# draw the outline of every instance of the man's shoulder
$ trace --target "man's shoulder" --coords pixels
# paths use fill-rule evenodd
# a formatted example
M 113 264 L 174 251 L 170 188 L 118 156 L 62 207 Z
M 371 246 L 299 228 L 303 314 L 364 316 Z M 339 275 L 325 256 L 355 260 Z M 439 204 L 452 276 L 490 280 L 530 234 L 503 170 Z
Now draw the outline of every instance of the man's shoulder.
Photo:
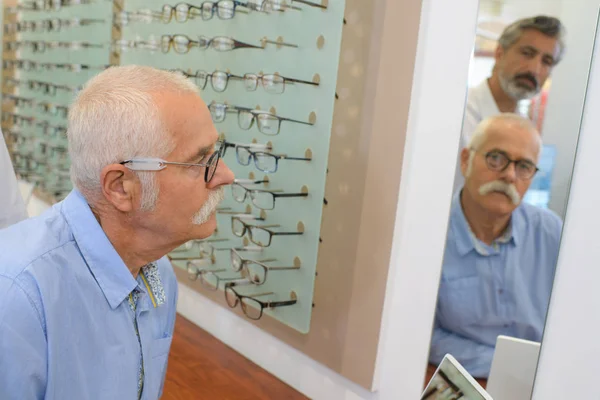
M 524 202 L 517 210 L 519 214 L 526 224 L 526 225 L 531 227 L 533 231 L 541 234 L 550 235 L 559 239 L 562 229 L 562 224 L 563 222 L 560 216 L 553 211 L 549 209 L 538 207 Z
M 71 232 L 61 212 L 61 204 L 59 203 L 40 215 L 20 222 L 0 230 L 0 275 L 13 280 L 26 269 L 34 264 L 39 265 L 37 261 L 48 255 L 57 249 L 74 240 Z

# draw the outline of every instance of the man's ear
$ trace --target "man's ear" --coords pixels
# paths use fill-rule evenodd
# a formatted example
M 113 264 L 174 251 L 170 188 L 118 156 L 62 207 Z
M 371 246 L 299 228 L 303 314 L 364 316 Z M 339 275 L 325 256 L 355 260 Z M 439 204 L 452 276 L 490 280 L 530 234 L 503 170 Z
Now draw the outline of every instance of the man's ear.
M 134 173 L 124 166 L 120 164 L 111 164 L 104 167 L 101 172 L 100 182 L 105 199 L 117 209 L 122 212 L 132 212 L 135 208 L 136 200 L 139 196 L 139 182 Z
M 471 151 L 467 148 L 463 148 L 460 155 L 460 166 L 462 175 L 466 178 L 466 174 L 468 167 L 469 160 Z
M 504 48 L 500 45 L 498 44 L 494 52 L 494 56 L 496 64 L 498 63 L 503 56 L 505 52 Z

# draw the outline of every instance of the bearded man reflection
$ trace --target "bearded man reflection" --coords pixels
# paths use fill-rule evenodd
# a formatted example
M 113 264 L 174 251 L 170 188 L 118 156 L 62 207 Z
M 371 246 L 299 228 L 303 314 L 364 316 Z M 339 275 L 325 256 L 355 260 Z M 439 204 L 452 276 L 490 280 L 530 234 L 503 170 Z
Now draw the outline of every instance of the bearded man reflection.
M 488 118 L 479 124 L 469 144 L 461 153 L 461 171 L 465 178 L 464 187 L 455 196 L 452 203 L 429 362 L 438 364 L 447 353 L 451 354 L 475 377 L 484 378 L 488 377 L 497 336 L 504 335 L 540 342 L 552 286 L 562 226 L 562 220 L 551 211 L 520 202 L 537 170 L 536 166 L 541 148 L 541 137 L 529 120 L 515 114 L 507 113 Z

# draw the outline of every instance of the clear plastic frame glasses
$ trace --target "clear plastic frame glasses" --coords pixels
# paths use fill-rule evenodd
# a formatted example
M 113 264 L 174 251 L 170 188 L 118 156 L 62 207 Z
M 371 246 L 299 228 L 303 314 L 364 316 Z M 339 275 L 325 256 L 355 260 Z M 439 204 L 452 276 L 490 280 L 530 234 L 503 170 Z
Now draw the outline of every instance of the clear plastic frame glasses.
M 238 41 L 230 37 L 223 36 L 219 36 L 211 38 L 199 35 L 198 40 L 194 40 L 185 35 L 178 34 L 176 35 L 163 35 L 161 38 L 161 49 L 163 53 L 168 53 L 173 48 L 176 53 L 185 54 L 189 52 L 193 47 L 197 47 L 202 50 L 208 49 L 209 47 L 219 52 L 231 51 L 240 48 L 248 48 L 263 49 L 263 46 L 258 46 L 243 42 Z
M 242 272 L 242 275 L 248 278 L 250 282 L 256 285 L 261 285 L 266 282 L 268 273 L 270 271 L 295 270 L 300 269 L 300 265 L 288 266 L 270 266 L 265 264 L 266 262 L 277 261 L 274 259 L 254 260 L 243 258 L 235 249 L 231 249 L 230 254 L 232 267 L 235 272 Z
M 258 129 L 262 134 L 273 136 L 280 133 L 281 125 L 283 121 L 313 126 L 313 122 L 307 122 L 279 116 L 269 112 L 221 103 L 213 102 L 208 106 L 214 123 L 223 122 L 226 118 L 227 113 L 237 113 L 238 119 L 238 126 L 244 130 L 248 130 L 253 126 L 255 121 Z
M 172 251 L 173 252 L 186 252 L 198 249 L 200 256 L 207 257 L 212 257 L 216 251 L 225 250 L 229 250 L 229 247 L 223 248 L 214 247 L 213 243 L 220 243 L 229 241 L 229 239 L 222 239 L 214 239 L 192 240 L 185 243 Z
M 315 86 L 319 86 L 320 83 L 284 77 L 278 74 L 266 74 L 262 75 L 249 73 L 245 73 L 243 77 L 244 86 L 247 91 L 255 91 L 260 84 L 267 93 L 276 94 L 281 94 L 284 92 L 286 84 L 293 84 L 297 83 Z
M 221 282 L 231 282 L 237 285 L 244 284 L 244 283 L 251 284 L 248 280 L 240 277 L 226 278 L 222 278 L 216 274 L 228 271 L 225 269 L 210 270 L 206 269 L 200 269 L 194 266 L 188 265 L 187 270 L 188 274 L 188 278 L 193 281 L 199 280 L 202 285 L 207 289 L 212 291 L 216 291 L 219 287 Z

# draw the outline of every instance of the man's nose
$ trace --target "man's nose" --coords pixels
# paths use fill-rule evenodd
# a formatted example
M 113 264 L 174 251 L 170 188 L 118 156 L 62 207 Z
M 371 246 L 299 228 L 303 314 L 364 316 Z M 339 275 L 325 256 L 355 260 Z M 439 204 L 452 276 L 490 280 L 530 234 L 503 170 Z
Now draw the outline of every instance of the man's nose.
M 532 59 L 531 59 L 529 63 L 528 68 L 531 74 L 538 80 L 538 85 L 539 83 L 539 76 L 541 72 L 544 67 L 543 61 L 540 57 L 536 57 Z
M 505 181 L 509 183 L 514 183 L 516 180 L 516 172 L 515 165 L 513 162 L 509 162 L 508 166 L 502 171 L 501 172 L 501 178 Z
M 215 174 L 208 184 L 207 187 L 211 189 L 224 185 L 229 185 L 233 183 L 235 177 L 233 172 L 229 168 L 223 160 L 221 159 L 216 169 Z

